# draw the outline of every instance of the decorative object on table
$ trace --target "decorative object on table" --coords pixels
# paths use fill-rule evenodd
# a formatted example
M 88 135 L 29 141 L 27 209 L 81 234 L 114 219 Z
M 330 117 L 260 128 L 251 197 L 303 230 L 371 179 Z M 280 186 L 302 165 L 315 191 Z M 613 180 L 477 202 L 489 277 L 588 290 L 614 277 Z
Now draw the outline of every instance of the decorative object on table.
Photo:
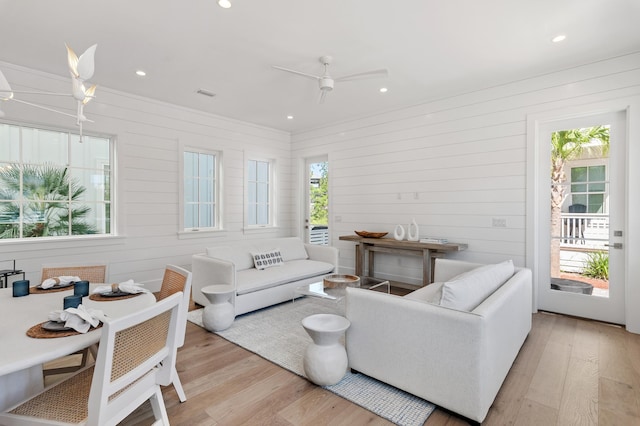
M 387 235 L 389 233 L 387 232 L 379 232 L 359 231 L 354 231 L 356 234 L 362 237 L 367 238 L 381 238 Z
M 88 296 L 89 294 L 89 281 L 83 280 L 79 280 L 74 283 L 74 295 L 79 295 L 83 297 Z
M 54 277 L 46 279 L 37 287 L 43 290 L 51 289 L 56 288 L 62 288 L 70 286 L 76 281 L 80 281 L 80 278 L 77 276 L 60 276 L 58 277 Z
M 99 295 L 105 297 L 116 297 L 133 295 L 141 293 L 148 293 L 150 290 L 145 289 L 142 284 L 137 284 L 132 279 L 119 283 L 114 283 L 109 285 L 99 286 L 93 290 L 92 295 Z
M 326 276 L 323 280 L 324 288 L 343 288 L 347 286 L 359 286 L 360 281 L 360 277 L 355 275 L 341 274 L 334 274 Z
M 449 239 L 437 237 L 424 237 L 426 238 L 421 238 L 420 241 L 422 243 L 426 243 L 443 244 L 447 244 Z
M 8 280 L 10 276 L 21 275 L 23 280 L 25 279 L 25 272 L 22 270 L 16 269 L 16 260 L 14 259 L 12 260 L 13 264 L 12 269 L 4 269 L 0 270 L 0 288 L 4 288 L 8 287 Z M 0 97 L 1 100 L 1 94 Z
M 404 239 L 405 235 L 405 230 L 403 226 L 399 224 L 395 226 L 394 233 L 394 239 L 400 241 L 401 241 Z
M 220 285 L 210 285 L 202 288 L 202 292 L 209 301 L 211 303 L 204 308 L 203 317 L 203 323 L 206 329 L 213 332 L 225 330 L 231 326 L 235 318 L 235 309 L 231 301 L 231 299 L 235 291 L 233 287 L 229 285 L 222 284 Z
M 336 384 L 343 378 L 346 373 L 348 365 L 347 353 L 343 345 L 338 341 L 350 325 L 350 321 L 341 316 L 332 314 L 315 314 L 302 319 L 302 325 L 313 341 L 307 346 L 303 359 L 303 367 L 307 378 L 314 383 L 323 386 Z
M 30 281 L 28 280 L 18 280 L 13 282 L 13 286 L 12 291 L 13 297 L 21 297 L 29 295 L 29 287 Z
M 408 241 L 419 241 L 419 229 L 418 225 L 415 220 L 416 219 L 412 219 L 412 222 L 408 225 L 407 238 Z
M 101 322 L 105 322 L 106 317 L 101 310 L 87 308 L 83 305 L 79 305 L 74 308 L 67 308 L 50 312 L 48 316 L 50 322 L 61 324 L 64 324 L 64 327 L 72 329 L 81 333 L 87 333 L 91 327 L 96 328 Z M 67 296 L 70 297 L 81 297 L 79 296 Z M 47 325 L 42 327 L 46 329 Z
M 9 84 L 2 72 L 0 70 L 0 100 L 5 101 L 13 101 L 52 112 L 75 118 L 76 123 L 79 127 L 79 142 L 82 142 L 83 131 L 83 123 L 88 120 L 84 114 L 84 107 L 94 96 L 96 85 L 86 88 L 84 85 L 85 81 L 91 79 L 95 71 L 94 64 L 94 57 L 97 44 L 91 45 L 79 58 L 70 47 L 65 44 L 67 51 L 67 55 L 68 65 L 72 81 L 71 93 L 61 93 L 38 91 L 40 92 L 28 91 L 14 91 Z M 70 96 L 74 98 L 76 102 L 76 114 L 70 114 L 47 106 L 21 100 L 14 97 L 15 94 L 43 95 L 44 96 Z M 5 115 L 0 109 L 0 117 Z
M 73 308 L 77 308 L 82 302 L 82 296 L 80 295 L 72 295 L 64 297 L 63 302 L 63 309 Z

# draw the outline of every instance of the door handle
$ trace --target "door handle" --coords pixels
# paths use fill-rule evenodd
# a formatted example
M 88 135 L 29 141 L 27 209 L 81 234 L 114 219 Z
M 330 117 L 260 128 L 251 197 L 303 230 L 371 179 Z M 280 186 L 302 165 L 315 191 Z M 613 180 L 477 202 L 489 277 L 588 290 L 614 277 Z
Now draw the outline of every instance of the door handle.
M 623 248 L 623 244 L 622 243 L 618 243 L 608 244 L 608 243 L 604 245 L 607 247 L 611 247 L 615 249 L 621 249 Z

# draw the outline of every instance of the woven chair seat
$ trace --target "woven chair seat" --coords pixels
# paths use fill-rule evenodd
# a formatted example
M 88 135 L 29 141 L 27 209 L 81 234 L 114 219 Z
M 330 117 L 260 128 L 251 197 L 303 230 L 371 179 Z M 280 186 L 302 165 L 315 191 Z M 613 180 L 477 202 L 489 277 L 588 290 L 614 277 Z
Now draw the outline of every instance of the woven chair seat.
M 10 411 L 11 414 L 27 416 L 54 421 L 69 423 L 78 423 L 84 421 L 88 415 L 88 399 L 94 370 L 94 366 L 90 366 L 81 371 L 67 380 L 55 385 L 47 390 Z

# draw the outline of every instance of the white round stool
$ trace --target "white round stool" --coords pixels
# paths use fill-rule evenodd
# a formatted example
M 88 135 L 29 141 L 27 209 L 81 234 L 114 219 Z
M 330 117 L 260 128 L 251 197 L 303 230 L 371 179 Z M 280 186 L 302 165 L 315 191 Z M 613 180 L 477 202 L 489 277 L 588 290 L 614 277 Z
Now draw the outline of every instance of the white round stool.
M 233 286 L 221 284 L 222 285 L 211 285 L 203 287 L 201 290 L 210 303 L 204 309 L 202 318 L 204 327 L 211 332 L 226 330 L 233 322 L 235 318 L 235 309 L 231 301 L 234 290 Z
M 346 373 L 348 365 L 347 353 L 344 347 L 339 341 L 341 336 L 350 327 L 350 321 L 342 316 L 330 314 L 315 314 L 302 319 L 302 325 L 313 340 L 306 349 L 303 360 L 303 365 L 306 377 L 314 383 L 322 386 L 336 384 L 343 378 Z

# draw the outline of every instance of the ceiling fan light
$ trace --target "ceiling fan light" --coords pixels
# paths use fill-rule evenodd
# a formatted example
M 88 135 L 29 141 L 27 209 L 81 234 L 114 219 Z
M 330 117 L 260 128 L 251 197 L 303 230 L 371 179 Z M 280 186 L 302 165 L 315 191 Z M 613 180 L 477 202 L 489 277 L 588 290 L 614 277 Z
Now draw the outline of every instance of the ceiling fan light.
M 231 4 L 229 0 L 218 0 L 218 5 L 223 8 L 227 9 L 231 7 Z

